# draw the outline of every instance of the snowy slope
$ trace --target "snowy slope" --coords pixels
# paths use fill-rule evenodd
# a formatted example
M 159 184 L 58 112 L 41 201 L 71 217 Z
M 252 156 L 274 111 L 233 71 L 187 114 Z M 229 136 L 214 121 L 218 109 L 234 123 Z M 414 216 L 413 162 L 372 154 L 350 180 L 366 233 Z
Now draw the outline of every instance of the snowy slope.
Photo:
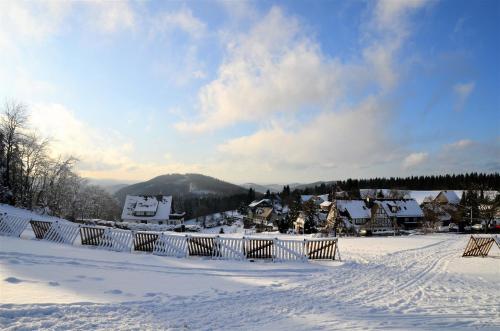
M 0 329 L 124 329 L 217 330 L 391 329 L 405 330 L 454 329 L 477 329 L 494 330 L 500 328 L 500 282 L 500 253 L 494 250 L 497 258 L 460 258 L 469 237 L 458 235 L 435 235 L 406 237 L 339 239 L 343 262 L 275 263 L 258 263 L 194 259 L 180 259 L 141 254 L 118 253 L 80 247 L 62 246 L 47 242 L 0 237 Z

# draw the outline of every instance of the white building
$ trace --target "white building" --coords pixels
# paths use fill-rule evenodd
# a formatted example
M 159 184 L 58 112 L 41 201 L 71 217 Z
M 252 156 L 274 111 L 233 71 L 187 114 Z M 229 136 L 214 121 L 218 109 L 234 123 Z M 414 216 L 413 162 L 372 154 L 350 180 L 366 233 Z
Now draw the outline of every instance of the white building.
M 176 214 L 172 213 L 172 196 L 164 196 L 160 195 L 156 196 L 137 196 L 127 195 L 126 198 L 121 217 L 123 222 L 134 223 L 176 225 L 184 224 L 184 214 Z

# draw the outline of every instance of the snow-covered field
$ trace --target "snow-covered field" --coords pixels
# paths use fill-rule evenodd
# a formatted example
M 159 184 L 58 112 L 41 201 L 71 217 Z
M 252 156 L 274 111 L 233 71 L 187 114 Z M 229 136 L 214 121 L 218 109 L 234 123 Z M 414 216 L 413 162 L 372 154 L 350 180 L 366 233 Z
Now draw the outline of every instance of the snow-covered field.
M 500 329 L 500 255 L 497 248 L 493 247 L 494 258 L 460 258 L 469 236 L 442 234 L 444 235 L 375 238 L 341 238 L 339 243 L 343 262 L 280 263 L 221 261 L 191 258 L 181 259 L 134 253 L 122 253 L 0 236 L 0 329 L 58 329 L 62 330 L 99 329 L 247 330 L 411 329 L 416 330 L 441 329 Z

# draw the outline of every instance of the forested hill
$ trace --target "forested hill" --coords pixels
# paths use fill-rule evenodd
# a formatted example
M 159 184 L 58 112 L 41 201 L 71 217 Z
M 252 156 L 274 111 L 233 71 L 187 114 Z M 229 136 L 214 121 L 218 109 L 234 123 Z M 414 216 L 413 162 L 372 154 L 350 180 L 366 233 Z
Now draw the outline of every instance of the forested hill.
M 211 177 L 198 174 L 170 174 L 159 176 L 147 181 L 127 186 L 117 191 L 115 195 L 120 201 L 122 206 L 126 195 L 172 195 L 174 198 L 174 209 L 178 212 L 186 211 L 186 219 L 208 214 L 235 209 L 250 202 L 255 196 L 248 196 L 248 192 L 245 188 Z
M 223 196 L 228 196 L 242 194 L 246 194 L 247 190 L 239 186 L 211 177 L 198 174 L 168 174 L 159 176 L 147 181 L 127 186 L 117 191 L 115 195 L 120 201 L 124 201 L 126 195 L 155 195 L 160 194 L 178 196 L 204 196 L 208 195 Z

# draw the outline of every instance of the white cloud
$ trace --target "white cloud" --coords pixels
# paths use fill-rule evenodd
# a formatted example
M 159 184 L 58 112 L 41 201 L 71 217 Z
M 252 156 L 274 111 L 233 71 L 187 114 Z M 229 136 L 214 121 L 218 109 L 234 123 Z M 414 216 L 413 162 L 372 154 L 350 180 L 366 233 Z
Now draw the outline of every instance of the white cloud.
M 453 91 L 455 95 L 456 100 L 455 101 L 455 108 L 453 108 L 457 111 L 462 111 L 470 95 L 473 91 L 475 87 L 475 82 L 469 82 L 467 83 L 458 83 L 453 86 Z
M 413 153 L 407 156 L 403 161 L 403 167 L 406 169 L 414 168 L 426 162 L 429 158 L 429 154 L 424 152 L 419 152 L 417 153 Z
M 428 3 L 422 0 L 408 0 L 404 1 L 396 0 L 379 0 L 375 5 L 373 12 L 373 16 L 368 21 L 365 30 L 366 35 L 363 41 L 368 44 L 363 50 L 363 57 L 367 65 L 363 69 L 365 77 L 368 74 L 372 80 L 378 82 L 383 91 L 387 91 L 391 89 L 396 85 L 402 67 L 396 68 L 396 54 L 411 31 L 409 21 L 409 16 Z
M 387 30 L 397 34 L 406 33 L 407 23 L 407 16 L 426 4 L 426 0 L 379 0 L 376 4 L 374 11 L 374 21 L 378 29 L 383 30 Z
M 161 13 L 153 19 L 152 28 L 151 33 L 155 35 L 160 34 L 168 33 L 177 29 L 183 31 L 196 38 L 203 36 L 206 32 L 206 24 L 202 21 L 193 15 L 192 11 L 188 7 L 184 7 L 179 10 L 175 11 Z
M 396 86 L 401 68 L 396 69 L 396 55 L 409 31 L 408 16 L 423 5 L 423 1 L 413 1 L 398 3 L 383 1 L 377 3 L 373 17 L 367 26 L 367 30 L 375 28 L 375 33 L 370 33 L 360 54 L 361 64 L 357 57 L 350 63 L 342 62 L 323 53 L 320 46 L 306 27 L 297 18 L 286 16 L 280 8 L 274 7 L 263 17 L 252 26 L 247 33 L 240 34 L 232 32 L 224 35 L 227 48 L 225 59 L 219 68 L 218 77 L 199 90 L 199 114 L 198 118 L 176 123 L 176 128 L 181 131 L 192 132 L 202 132 L 219 129 L 241 122 L 252 122 L 261 123 L 278 115 L 287 114 L 291 116 L 306 109 L 325 110 L 332 110 L 349 94 L 354 94 L 360 86 L 374 84 L 382 88 L 382 92 L 386 92 Z M 393 28 L 400 28 L 394 32 Z
M 463 139 L 456 142 L 446 145 L 445 147 L 453 149 L 463 149 L 468 147 L 472 145 L 473 143 L 473 141 L 468 139 Z
M 94 178 L 113 178 L 127 180 L 145 180 L 161 174 L 173 172 L 199 172 L 207 169 L 197 164 L 188 164 L 164 159 L 162 163 L 152 162 L 144 162 L 140 159 L 134 158 L 135 146 L 118 132 L 102 131 L 96 129 L 79 119 L 71 110 L 60 104 L 36 104 L 31 107 L 30 125 L 43 135 L 51 138 L 52 157 L 73 155 L 81 160 L 77 166 L 78 171 L 84 176 Z
M 257 9 L 253 6 L 254 2 L 246 0 L 232 1 L 222 0 L 218 0 L 217 3 L 219 5 L 227 12 L 230 19 L 240 22 L 244 20 L 250 19 L 251 20 L 257 18 Z
M 24 42 L 41 42 L 51 37 L 68 31 L 75 22 L 68 22 L 74 12 L 83 13 L 82 20 L 90 27 L 104 33 L 112 33 L 127 29 L 134 29 L 136 25 L 136 14 L 129 1 L 101 1 L 95 0 L 82 2 L 41 0 L 42 1 L 0 1 L 0 50 L 16 51 L 18 45 Z
M 97 0 L 95 1 L 88 1 L 84 3 L 88 8 L 89 12 L 88 23 L 91 27 L 95 27 L 101 32 L 110 34 L 125 30 L 131 30 L 135 29 L 137 22 L 137 16 L 129 1 L 101 1 Z
M 226 59 L 220 67 L 217 79 L 202 88 L 199 94 L 199 100 L 201 108 L 199 121 L 195 124 L 191 121 L 178 123 L 176 127 L 181 130 L 199 132 L 221 128 L 242 121 L 258 121 L 273 114 L 295 112 L 304 106 L 323 107 L 333 104 L 341 91 L 342 85 L 338 83 L 341 68 L 337 62 L 324 57 L 318 45 L 304 34 L 300 23 L 295 19 L 285 17 L 280 9 L 272 8 L 268 14 L 246 34 L 237 36 L 228 42 Z
M 366 45 L 352 62 L 343 62 L 325 55 L 306 27 L 296 18 L 287 16 L 278 8 L 274 7 L 245 34 L 233 34 L 224 40 L 227 44 L 226 58 L 220 67 L 217 78 L 202 88 L 199 94 L 200 113 L 198 118 L 185 120 L 175 126 L 181 131 L 200 132 L 215 130 L 242 122 L 258 122 L 259 130 L 246 136 L 233 138 L 220 145 L 218 159 L 231 165 L 231 173 L 246 177 L 273 180 L 302 176 L 309 171 L 311 179 L 318 176 L 341 177 L 363 175 L 368 167 L 373 174 L 400 170 L 399 163 L 406 150 L 392 139 L 387 128 L 395 115 L 391 110 L 391 106 L 383 102 L 385 93 L 394 87 L 399 79 L 396 55 L 409 33 L 408 15 L 421 6 L 420 2 L 411 6 L 392 9 L 371 21 L 371 27 L 376 26 L 376 33 L 364 41 Z M 374 84 L 383 88 L 379 93 L 368 92 L 357 97 L 357 106 L 344 106 L 355 102 L 349 96 L 361 86 Z M 404 26 L 404 33 L 394 33 L 389 27 Z M 407 162 L 415 164 L 414 155 Z M 308 120 L 298 116 L 307 113 Z
M 356 107 L 335 113 L 331 112 L 324 112 L 307 123 L 302 123 L 289 127 L 282 124 L 275 124 L 272 128 L 262 129 L 251 135 L 233 139 L 219 146 L 221 157 L 235 164 L 250 164 L 250 169 L 244 170 L 247 175 L 255 178 L 269 172 L 274 176 L 286 169 L 298 169 L 302 172 L 308 170 L 319 175 L 342 176 L 355 173 L 362 168 L 373 167 L 388 163 L 398 158 L 399 151 L 384 131 L 379 129 L 388 119 L 389 113 L 385 111 L 384 105 L 378 103 L 373 97 Z
M 64 1 L 0 1 L 0 50 L 5 51 L 15 51 L 17 44 L 21 41 L 27 40 L 30 42 L 40 42 L 53 35 L 58 34 L 63 25 L 64 21 L 71 8 L 71 3 Z

